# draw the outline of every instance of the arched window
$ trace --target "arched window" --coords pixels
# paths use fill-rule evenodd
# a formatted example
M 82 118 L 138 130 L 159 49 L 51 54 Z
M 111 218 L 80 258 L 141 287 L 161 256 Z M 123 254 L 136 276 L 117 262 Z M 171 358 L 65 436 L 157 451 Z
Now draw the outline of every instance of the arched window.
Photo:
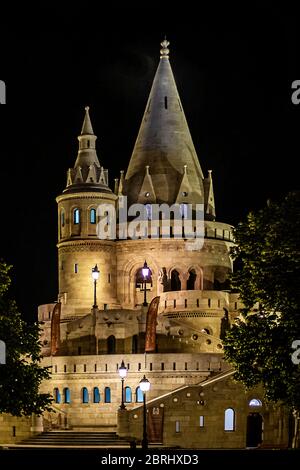
M 65 213 L 63 209 L 61 212 L 61 226 L 64 227 L 65 225 Z
M 54 394 L 53 392 L 55 403 L 59 404 L 60 402 L 61 404 L 61 396 L 58 388 L 55 388 L 54 390 Z
M 82 390 L 82 403 L 88 403 L 89 401 L 89 396 L 88 389 L 85 387 L 83 387 Z
M 150 204 L 146 204 L 145 206 L 147 218 L 148 220 L 152 220 L 152 205 Z
M 180 280 L 178 271 L 174 269 L 171 274 L 171 290 L 174 291 L 180 291 L 181 289 L 181 282 Z
M 194 269 L 191 269 L 189 272 L 189 277 L 187 281 L 187 290 L 193 290 L 195 289 L 195 285 L 196 277 L 197 277 L 196 273 Z
M 252 407 L 261 407 L 262 405 L 262 404 L 261 400 L 254 398 L 249 401 L 249 406 Z
M 105 387 L 104 393 L 105 397 L 105 403 L 111 403 L 111 391 L 110 387 Z
M 127 403 L 131 403 L 132 401 L 132 392 L 130 387 L 128 386 L 126 386 L 125 389 L 125 402 Z
M 133 354 L 137 354 L 138 352 L 138 335 L 133 335 L 132 338 L 132 352 Z
M 96 224 L 96 208 L 95 210 L 94 208 L 90 210 L 90 223 L 92 224 Z
M 235 411 L 231 408 L 227 408 L 224 413 L 224 430 L 227 431 L 234 431 L 235 429 Z
M 75 210 L 74 208 L 73 215 L 73 223 L 75 224 L 79 224 L 80 222 L 80 212 L 78 208 L 76 208 Z
M 136 402 L 139 403 L 143 402 L 143 393 L 141 389 L 139 388 L 141 387 L 137 387 L 136 390 Z
M 66 389 L 65 387 L 63 391 L 64 397 L 64 403 L 69 404 L 70 402 L 70 391 L 68 387 Z
M 116 350 L 116 341 L 115 336 L 112 335 L 107 338 L 107 353 L 110 354 L 115 354 Z
M 180 205 L 180 213 L 182 217 L 183 218 L 187 219 L 188 215 L 188 205 L 184 203 L 183 203 L 181 204 Z
M 93 392 L 93 402 L 95 403 L 99 403 L 100 401 L 100 394 L 99 389 L 98 387 L 94 387 Z

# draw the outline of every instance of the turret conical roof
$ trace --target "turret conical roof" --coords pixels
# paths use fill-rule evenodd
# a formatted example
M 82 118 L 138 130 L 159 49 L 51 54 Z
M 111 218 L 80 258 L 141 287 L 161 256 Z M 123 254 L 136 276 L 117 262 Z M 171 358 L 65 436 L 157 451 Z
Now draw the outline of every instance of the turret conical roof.
M 176 201 L 185 170 L 185 168 L 189 185 L 189 191 L 185 191 L 186 203 L 204 203 L 203 175 L 185 116 L 174 78 L 169 59 L 168 41 L 164 40 L 161 44 L 162 48 L 160 60 L 137 138 L 125 178 L 125 191 L 128 196 L 130 203 L 134 203 L 146 196 L 141 194 L 145 175 L 145 168 L 149 166 L 157 203 L 165 202 L 172 205 Z

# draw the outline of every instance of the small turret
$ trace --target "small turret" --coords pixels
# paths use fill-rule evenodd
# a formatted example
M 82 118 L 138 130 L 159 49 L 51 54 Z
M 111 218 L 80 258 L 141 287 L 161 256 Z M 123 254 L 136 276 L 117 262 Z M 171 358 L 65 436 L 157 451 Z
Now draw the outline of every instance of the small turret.
M 78 136 L 79 144 L 79 148 L 74 167 L 68 170 L 67 182 L 67 186 L 64 192 L 92 191 L 111 192 L 110 188 L 108 186 L 108 176 L 107 171 L 100 164 L 96 150 L 96 141 L 97 137 L 94 133 L 89 113 L 89 107 L 85 106 L 85 115 L 80 135 Z

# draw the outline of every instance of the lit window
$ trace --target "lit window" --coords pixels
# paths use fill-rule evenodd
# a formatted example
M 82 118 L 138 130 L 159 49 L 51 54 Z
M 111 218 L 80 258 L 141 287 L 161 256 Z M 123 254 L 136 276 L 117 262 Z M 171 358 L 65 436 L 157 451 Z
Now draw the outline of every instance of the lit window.
M 141 389 L 139 388 L 141 387 L 137 387 L 136 390 L 136 402 L 139 403 L 143 402 L 143 393 Z
M 178 433 L 180 432 L 180 421 L 175 421 L 175 432 Z
M 55 388 L 54 391 L 54 395 L 55 403 L 59 404 L 60 402 L 61 404 L 61 398 L 60 393 L 58 388 Z
M 104 393 L 105 397 L 105 403 L 111 403 L 111 391 L 109 387 L 105 387 Z
M 96 224 L 96 209 L 91 209 L 90 212 L 90 223 L 92 224 Z
M 73 216 L 73 220 L 74 224 L 79 224 L 80 222 L 80 213 L 78 208 L 76 208 L 75 210 L 74 208 Z
M 181 204 L 180 205 L 180 213 L 183 218 L 187 219 L 188 213 L 188 205 L 183 203 Z
M 88 403 L 89 401 L 89 396 L 88 391 L 86 387 L 83 387 L 82 392 L 82 402 L 84 403 Z
M 152 218 L 152 205 L 150 204 L 146 204 L 145 206 L 147 218 L 149 220 L 153 219 Z
M 261 407 L 262 405 L 262 404 L 261 400 L 254 398 L 249 401 L 249 406 L 252 407 Z
M 93 392 L 93 402 L 95 403 L 99 403 L 100 401 L 100 394 L 99 389 L 98 387 L 94 387 Z
M 231 408 L 229 408 L 225 410 L 224 417 L 224 430 L 227 431 L 234 431 L 235 427 L 235 413 L 233 409 Z
M 199 427 L 204 427 L 204 416 L 202 415 L 200 416 L 199 417 Z
M 131 403 L 132 401 L 132 395 L 131 388 L 127 386 L 125 388 L 125 402 L 127 403 Z
M 64 388 L 64 403 L 69 404 L 70 402 L 70 392 L 69 388 Z

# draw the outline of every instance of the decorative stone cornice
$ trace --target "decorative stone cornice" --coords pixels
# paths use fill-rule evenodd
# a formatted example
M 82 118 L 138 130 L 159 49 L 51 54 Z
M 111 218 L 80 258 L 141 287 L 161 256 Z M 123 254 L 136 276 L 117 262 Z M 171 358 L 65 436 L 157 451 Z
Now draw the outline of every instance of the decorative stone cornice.
M 114 241 L 102 240 L 85 240 L 79 239 L 81 240 L 75 240 L 64 242 L 58 243 L 57 246 L 60 252 L 61 253 L 65 253 L 89 251 L 110 252 L 115 250 L 115 245 Z
M 89 192 L 76 192 L 72 193 L 65 193 L 60 195 L 56 197 L 56 202 L 58 203 L 63 201 L 77 199 L 75 200 L 82 199 L 88 199 L 109 200 L 114 201 L 118 198 L 112 193 L 111 193 Z

